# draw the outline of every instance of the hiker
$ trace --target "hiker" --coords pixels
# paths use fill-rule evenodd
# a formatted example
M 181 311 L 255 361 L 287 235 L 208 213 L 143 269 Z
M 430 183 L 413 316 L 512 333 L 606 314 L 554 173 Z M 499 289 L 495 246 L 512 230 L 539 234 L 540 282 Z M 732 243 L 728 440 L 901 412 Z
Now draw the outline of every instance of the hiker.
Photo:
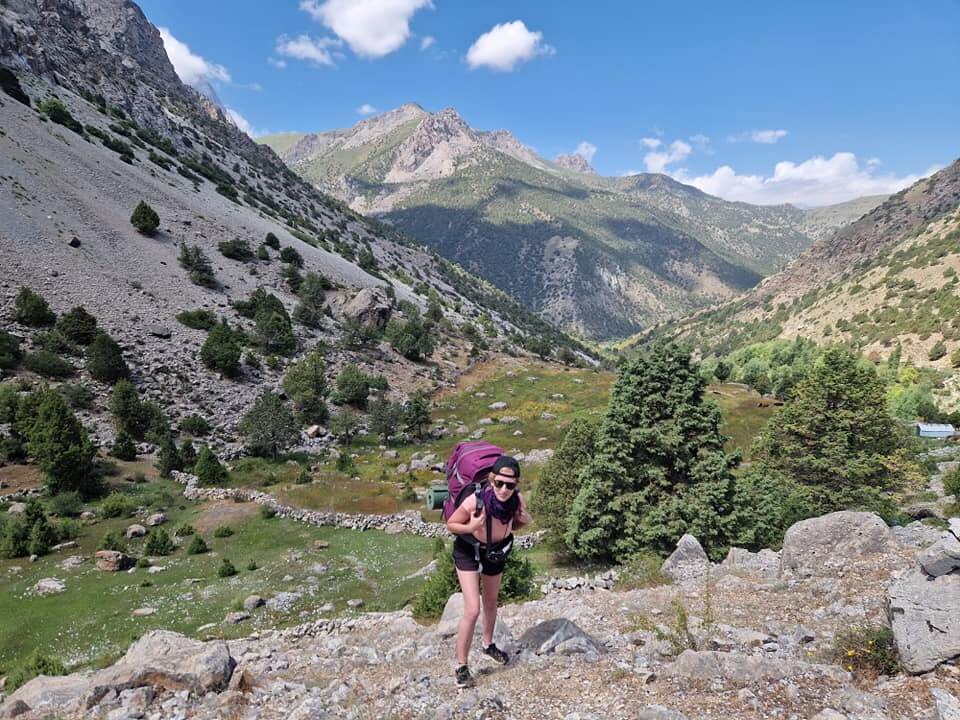
M 513 546 L 513 530 L 530 523 L 531 519 L 519 491 L 520 467 L 516 458 L 501 454 L 494 463 L 484 483 L 466 497 L 447 520 L 447 528 L 457 536 L 453 547 L 453 557 L 464 599 L 464 615 L 459 624 L 456 647 L 457 666 L 456 679 L 458 687 L 466 687 L 472 684 L 472 677 L 468 668 L 468 657 L 476 623 L 481 611 L 481 594 L 484 619 L 483 626 L 482 651 L 498 663 L 507 664 L 508 654 L 494 644 L 493 635 L 496 621 L 498 595 L 506 560 Z

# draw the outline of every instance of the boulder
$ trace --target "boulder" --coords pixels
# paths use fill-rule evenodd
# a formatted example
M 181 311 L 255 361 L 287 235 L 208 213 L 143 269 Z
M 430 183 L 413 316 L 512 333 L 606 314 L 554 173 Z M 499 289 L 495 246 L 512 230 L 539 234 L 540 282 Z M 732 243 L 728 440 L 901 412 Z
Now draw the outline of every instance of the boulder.
M 699 542 L 693 535 L 684 534 L 680 539 L 675 550 L 663 563 L 661 571 L 676 582 L 704 576 L 710 568 L 710 561 Z
M 97 569 L 106 572 L 116 572 L 124 570 L 132 565 L 132 559 L 123 553 L 118 551 L 108 550 L 100 550 L 95 553 L 96 565 Z
M 342 313 L 345 318 L 356 320 L 363 324 L 383 328 L 390 319 L 392 312 L 392 302 L 381 287 L 362 288 L 354 297 L 343 306 Z
M 265 605 L 265 601 L 263 597 L 256 595 L 250 595 L 244 601 L 243 606 L 246 611 L 251 611 L 264 605 Z
M 687 716 L 679 712 L 670 709 L 661 705 L 649 705 L 640 710 L 637 716 L 637 720 L 687 720 Z
M 888 589 L 888 614 L 902 666 L 908 672 L 914 674 L 930 671 L 944 661 L 960 656 L 960 613 L 956 613 L 960 605 L 960 573 L 953 573 L 933 578 L 918 566 L 902 573 L 892 581 Z
M 507 403 L 503 401 L 496 401 L 488 405 L 488 409 L 496 411 L 503 410 L 507 408 Z
M 936 714 L 936 720 L 960 720 L 960 703 L 954 695 L 944 689 L 938 688 L 934 688 L 930 691 L 934 695 Z
M 442 638 L 448 638 L 457 634 L 460 620 L 463 616 L 463 594 L 458 592 L 451 595 L 446 604 L 439 623 L 435 627 L 435 632 Z M 501 649 L 509 653 L 513 652 L 516 647 L 516 642 L 510 629 L 498 614 L 493 635 L 493 641 Z M 475 634 L 482 633 L 483 627 L 482 613 L 476 625 Z
M 146 529 L 143 525 L 139 524 L 133 524 L 128 526 L 126 530 L 126 537 L 129 539 L 143 537 L 146 535 Z
M 154 615 L 157 612 L 155 608 L 149 607 L 143 607 L 132 610 L 132 616 L 137 617 L 146 617 Z
M 527 630 L 521 637 L 519 641 L 520 645 L 539 655 L 556 652 L 558 648 L 568 642 L 575 640 L 578 646 L 582 648 L 586 646 L 598 654 L 606 651 L 600 643 L 574 623 L 565 618 L 555 618 L 538 624 Z M 588 650 L 578 650 L 584 652 Z
M 41 675 L 32 679 L 19 688 L 7 698 L 2 707 L 2 717 L 16 717 L 26 711 L 24 707 L 36 713 L 58 708 L 75 702 L 83 696 L 89 685 L 89 674 L 79 673 L 65 676 L 49 676 Z
M 64 582 L 56 578 L 43 578 L 34 585 L 34 592 L 40 595 L 57 594 L 64 592 L 66 590 L 66 586 Z
M 60 564 L 61 568 L 66 569 L 64 570 L 75 569 L 86 563 L 87 559 L 85 556 L 79 555 L 75 555 L 65 558 Z
M 796 523 L 787 530 L 782 547 L 780 572 L 781 576 L 792 575 L 807 577 L 817 575 L 830 575 L 856 561 L 890 550 L 894 541 L 892 533 L 880 517 L 873 513 L 846 511 L 840 511 Z
M 91 521 L 95 520 L 97 516 L 95 512 L 88 510 L 86 510 L 80 513 L 80 519 L 84 521 Z
M 721 569 L 739 572 L 764 580 L 772 580 L 777 578 L 780 570 L 780 553 L 769 549 L 763 549 L 755 553 L 743 548 L 732 547 L 721 564 Z
M 552 458 L 555 450 L 548 448 L 546 449 L 534 449 L 527 453 L 526 452 L 525 461 L 528 464 L 536 465 L 545 463 Z
M 950 518 L 948 521 L 949 532 L 953 534 L 956 538 L 960 539 L 960 518 Z
M 155 527 L 163 524 L 167 522 L 167 518 L 165 514 L 161 512 L 156 513 L 152 514 L 147 518 L 147 525 L 151 527 Z
M 225 617 L 224 622 L 227 624 L 238 624 L 243 621 L 248 619 L 252 616 L 248 612 L 242 611 L 228 613 Z
M 796 660 L 777 659 L 760 656 L 723 652 L 685 650 L 677 659 L 663 668 L 663 675 L 683 680 L 709 683 L 713 681 L 725 682 L 735 686 L 743 686 L 762 681 L 777 681 L 798 676 L 817 677 L 845 682 L 850 681 L 850 674 L 836 666 L 812 664 Z
M 9 507 L 7 513 L 12 516 L 23 516 L 26 511 L 26 504 L 22 502 L 13 502 Z
M 150 324 L 145 327 L 147 333 L 152 336 L 163 339 L 170 339 L 172 335 L 172 331 L 166 326 L 158 324 Z
M 361 599 L 351 599 L 346 602 L 347 607 L 354 609 L 358 609 L 364 606 L 365 602 Z
M 948 531 L 936 542 L 919 555 L 918 561 L 923 570 L 928 574 L 934 577 L 945 575 L 960 568 L 960 541 Z
M 322 432 L 322 426 L 315 424 L 308 427 L 306 431 L 307 436 L 311 438 L 315 438 L 319 436 Z

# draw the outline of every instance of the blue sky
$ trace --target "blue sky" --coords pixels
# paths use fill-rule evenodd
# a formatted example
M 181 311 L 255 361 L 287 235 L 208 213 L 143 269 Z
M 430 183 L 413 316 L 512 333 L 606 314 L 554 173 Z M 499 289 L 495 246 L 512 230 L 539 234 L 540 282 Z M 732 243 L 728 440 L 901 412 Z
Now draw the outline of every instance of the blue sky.
M 318 131 L 353 125 L 371 110 L 382 111 L 413 101 L 433 112 L 452 105 L 476 129 L 507 129 L 547 158 L 579 150 L 604 176 L 647 171 L 664 172 L 724 198 L 767 204 L 784 201 L 813 206 L 896 189 L 960 156 L 960 0 L 777 3 L 605 0 L 593 3 L 554 1 L 368 0 L 212 0 L 140 0 L 148 19 L 163 30 L 168 53 L 186 82 L 206 79 L 249 132 Z

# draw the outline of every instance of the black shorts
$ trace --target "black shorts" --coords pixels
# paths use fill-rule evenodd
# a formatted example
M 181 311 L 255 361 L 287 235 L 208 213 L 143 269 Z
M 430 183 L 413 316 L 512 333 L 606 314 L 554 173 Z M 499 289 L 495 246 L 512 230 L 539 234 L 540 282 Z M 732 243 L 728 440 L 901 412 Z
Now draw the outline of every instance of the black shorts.
M 480 570 L 483 575 L 494 576 L 502 574 L 506 561 L 506 557 L 513 548 L 513 535 L 511 534 L 498 543 L 493 544 L 492 549 L 504 551 L 504 559 L 496 564 L 486 561 L 486 545 L 480 543 L 479 550 L 479 564 L 477 560 L 477 551 L 473 545 L 459 536 L 456 537 L 453 548 L 453 558 L 456 569 L 474 572 Z

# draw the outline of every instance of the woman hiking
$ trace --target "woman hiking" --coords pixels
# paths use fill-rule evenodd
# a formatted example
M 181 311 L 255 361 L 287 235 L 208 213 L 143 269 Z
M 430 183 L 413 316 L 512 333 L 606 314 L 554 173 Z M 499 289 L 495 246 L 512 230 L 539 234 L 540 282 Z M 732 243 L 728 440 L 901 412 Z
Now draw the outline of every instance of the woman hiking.
M 483 626 L 482 651 L 498 663 L 507 664 L 509 655 L 493 643 L 493 633 L 496 621 L 498 596 L 505 563 L 513 545 L 513 530 L 529 524 L 531 520 L 519 491 L 520 466 L 515 458 L 503 454 L 495 462 L 488 476 L 488 482 L 475 493 L 469 494 L 447 520 L 447 527 L 456 537 L 453 550 L 453 557 L 464 599 L 464 615 L 459 624 L 456 647 L 456 679 L 458 687 L 469 687 L 473 681 L 468 665 L 468 657 L 476 623 L 481 611 L 481 596 L 484 619 Z

